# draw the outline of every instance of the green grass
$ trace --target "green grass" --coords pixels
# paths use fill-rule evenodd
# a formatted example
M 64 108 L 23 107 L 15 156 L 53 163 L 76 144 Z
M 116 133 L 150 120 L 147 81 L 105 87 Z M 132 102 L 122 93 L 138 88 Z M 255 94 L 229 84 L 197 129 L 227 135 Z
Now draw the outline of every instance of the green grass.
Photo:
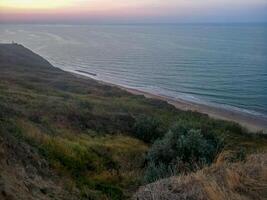
M 247 152 L 260 151 L 266 149 L 267 138 L 261 135 L 250 134 L 235 123 L 211 119 L 206 115 L 194 112 L 187 112 L 178 110 L 164 102 L 159 100 L 147 99 L 142 96 L 132 95 L 118 88 L 100 84 L 93 80 L 80 78 L 55 68 L 41 58 L 24 48 L 16 45 L 0 45 L 0 134 L 11 134 L 37 148 L 42 156 L 50 162 L 51 166 L 63 176 L 69 176 L 73 181 L 73 185 L 78 187 L 81 191 L 81 195 L 89 199 L 126 199 L 140 184 L 145 165 L 145 154 L 148 150 L 151 141 L 146 137 L 145 143 L 135 138 L 144 138 L 136 135 L 136 123 L 144 116 L 157 122 L 160 126 L 160 133 L 164 134 L 175 124 L 182 124 L 205 133 L 214 134 L 224 138 L 226 150 L 237 150 L 244 147 Z M 144 131 L 153 135 L 153 126 L 147 126 Z
M 61 134 L 55 135 L 48 134 L 35 124 L 29 121 L 19 119 L 14 121 L 2 122 L 0 125 L 2 134 L 2 128 L 8 128 L 4 131 L 10 132 L 18 138 L 23 140 L 39 150 L 40 154 L 49 161 L 51 165 L 57 172 L 63 176 L 67 176 L 72 178 L 76 185 L 81 191 L 82 196 L 89 198 L 92 194 L 98 194 L 99 197 L 95 196 L 95 199 L 107 198 L 112 199 L 124 199 L 130 194 L 126 191 L 131 188 L 136 188 L 139 184 L 142 171 L 142 167 L 148 146 L 139 140 L 123 135 L 114 135 L 92 136 L 96 133 L 87 134 L 79 133 L 74 134 L 65 129 Z

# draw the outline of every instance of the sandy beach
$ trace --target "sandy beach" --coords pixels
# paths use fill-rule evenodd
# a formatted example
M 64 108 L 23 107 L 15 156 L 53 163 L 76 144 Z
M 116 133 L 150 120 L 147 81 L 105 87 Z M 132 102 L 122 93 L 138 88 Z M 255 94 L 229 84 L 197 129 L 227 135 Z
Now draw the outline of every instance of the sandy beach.
M 191 102 L 180 99 L 175 99 L 161 95 L 154 94 L 135 89 L 129 88 L 100 80 L 95 79 L 93 77 L 81 72 L 73 71 L 71 73 L 82 78 L 86 78 L 93 79 L 102 84 L 109 85 L 114 87 L 118 87 L 132 94 L 137 95 L 142 95 L 146 97 L 146 98 L 150 98 L 157 99 L 165 101 L 174 106 L 178 109 L 188 111 L 193 111 L 198 112 L 209 115 L 212 118 L 236 122 L 246 129 L 252 132 L 263 133 L 267 134 L 267 119 L 262 117 L 244 113 L 236 111 L 229 110 L 222 108 L 201 104 Z
M 134 89 L 130 89 L 125 87 L 119 86 L 120 88 L 125 90 L 133 94 L 139 95 L 143 95 L 147 98 L 151 98 L 158 99 L 165 101 L 174 106 L 178 109 L 185 110 L 189 110 L 207 114 L 211 117 L 217 119 L 232 121 L 238 123 L 243 127 L 253 132 L 262 132 L 266 133 L 267 129 L 267 119 L 265 119 L 255 116 L 252 115 L 239 112 L 232 111 L 221 108 L 210 106 L 207 105 L 194 103 L 182 100 L 182 99 L 174 99 L 159 95 L 157 95 L 141 91 Z

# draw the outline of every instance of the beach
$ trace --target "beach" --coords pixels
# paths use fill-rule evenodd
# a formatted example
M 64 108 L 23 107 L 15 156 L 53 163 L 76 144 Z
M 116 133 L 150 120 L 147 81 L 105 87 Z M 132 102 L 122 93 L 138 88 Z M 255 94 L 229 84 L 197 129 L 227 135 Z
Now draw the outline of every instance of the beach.
M 267 134 L 267 119 L 247 113 L 240 112 L 223 108 L 202 104 L 197 103 L 183 100 L 183 99 L 167 97 L 162 95 L 154 94 L 136 89 L 130 88 L 124 86 L 118 85 L 100 80 L 95 79 L 94 77 L 84 73 L 75 71 L 71 71 L 72 74 L 81 78 L 87 78 L 96 80 L 98 83 L 115 87 L 119 87 L 119 88 L 128 92 L 135 95 L 141 95 L 147 98 L 157 99 L 160 100 L 165 101 L 171 105 L 175 106 L 178 109 L 185 111 L 191 111 L 209 115 L 209 117 L 216 119 L 230 121 L 240 124 L 244 128 L 251 132 L 258 133 L 262 133 Z
M 143 95 L 147 98 L 152 98 L 161 100 L 165 101 L 179 109 L 187 111 L 189 110 L 205 114 L 208 114 L 211 118 L 223 120 L 231 121 L 235 122 L 239 124 L 243 127 L 252 132 L 261 132 L 266 133 L 267 129 L 267 120 L 260 117 L 257 117 L 249 114 L 238 112 L 233 111 L 217 107 L 215 107 L 207 105 L 194 103 L 180 99 L 173 99 L 165 96 L 157 95 L 142 91 L 119 86 L 120 88 L 125 90 L 133 94 L 138 95 Z

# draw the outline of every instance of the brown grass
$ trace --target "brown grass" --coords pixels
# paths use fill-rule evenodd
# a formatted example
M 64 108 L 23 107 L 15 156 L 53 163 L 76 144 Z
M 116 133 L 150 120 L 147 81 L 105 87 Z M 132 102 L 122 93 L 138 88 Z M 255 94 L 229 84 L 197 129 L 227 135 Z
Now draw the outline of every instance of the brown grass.
M 162 180 L 143 187 L 137 192 L 133 199 L 144 200 L 170 200 L 168 199 L 177 200 L 175 199 L 192 200 L 262 200 L 267 199 L 267 153 L 261 153 L 249 156 L 244 162 L 232 163 L 222 162 L 218 162 L 209 167 L 192 174 L 180 176 Z

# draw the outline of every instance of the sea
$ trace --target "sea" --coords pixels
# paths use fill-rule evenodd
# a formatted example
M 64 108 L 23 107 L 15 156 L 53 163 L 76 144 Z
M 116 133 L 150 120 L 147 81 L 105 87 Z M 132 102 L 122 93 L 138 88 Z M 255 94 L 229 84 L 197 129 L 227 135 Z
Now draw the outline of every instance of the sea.
M 14 42 L 24 45 L 45 58 L 56 67 L 69 71 L 86 75 L 95 79 L 175 99 L 181 99 L 186 101 L 218 107 L 234 111 L 262 117 L 267 119 L 267 24 L 163 24 L 97 25 L 14 25 L 0 24 L 0 43 L 7 43 Z

